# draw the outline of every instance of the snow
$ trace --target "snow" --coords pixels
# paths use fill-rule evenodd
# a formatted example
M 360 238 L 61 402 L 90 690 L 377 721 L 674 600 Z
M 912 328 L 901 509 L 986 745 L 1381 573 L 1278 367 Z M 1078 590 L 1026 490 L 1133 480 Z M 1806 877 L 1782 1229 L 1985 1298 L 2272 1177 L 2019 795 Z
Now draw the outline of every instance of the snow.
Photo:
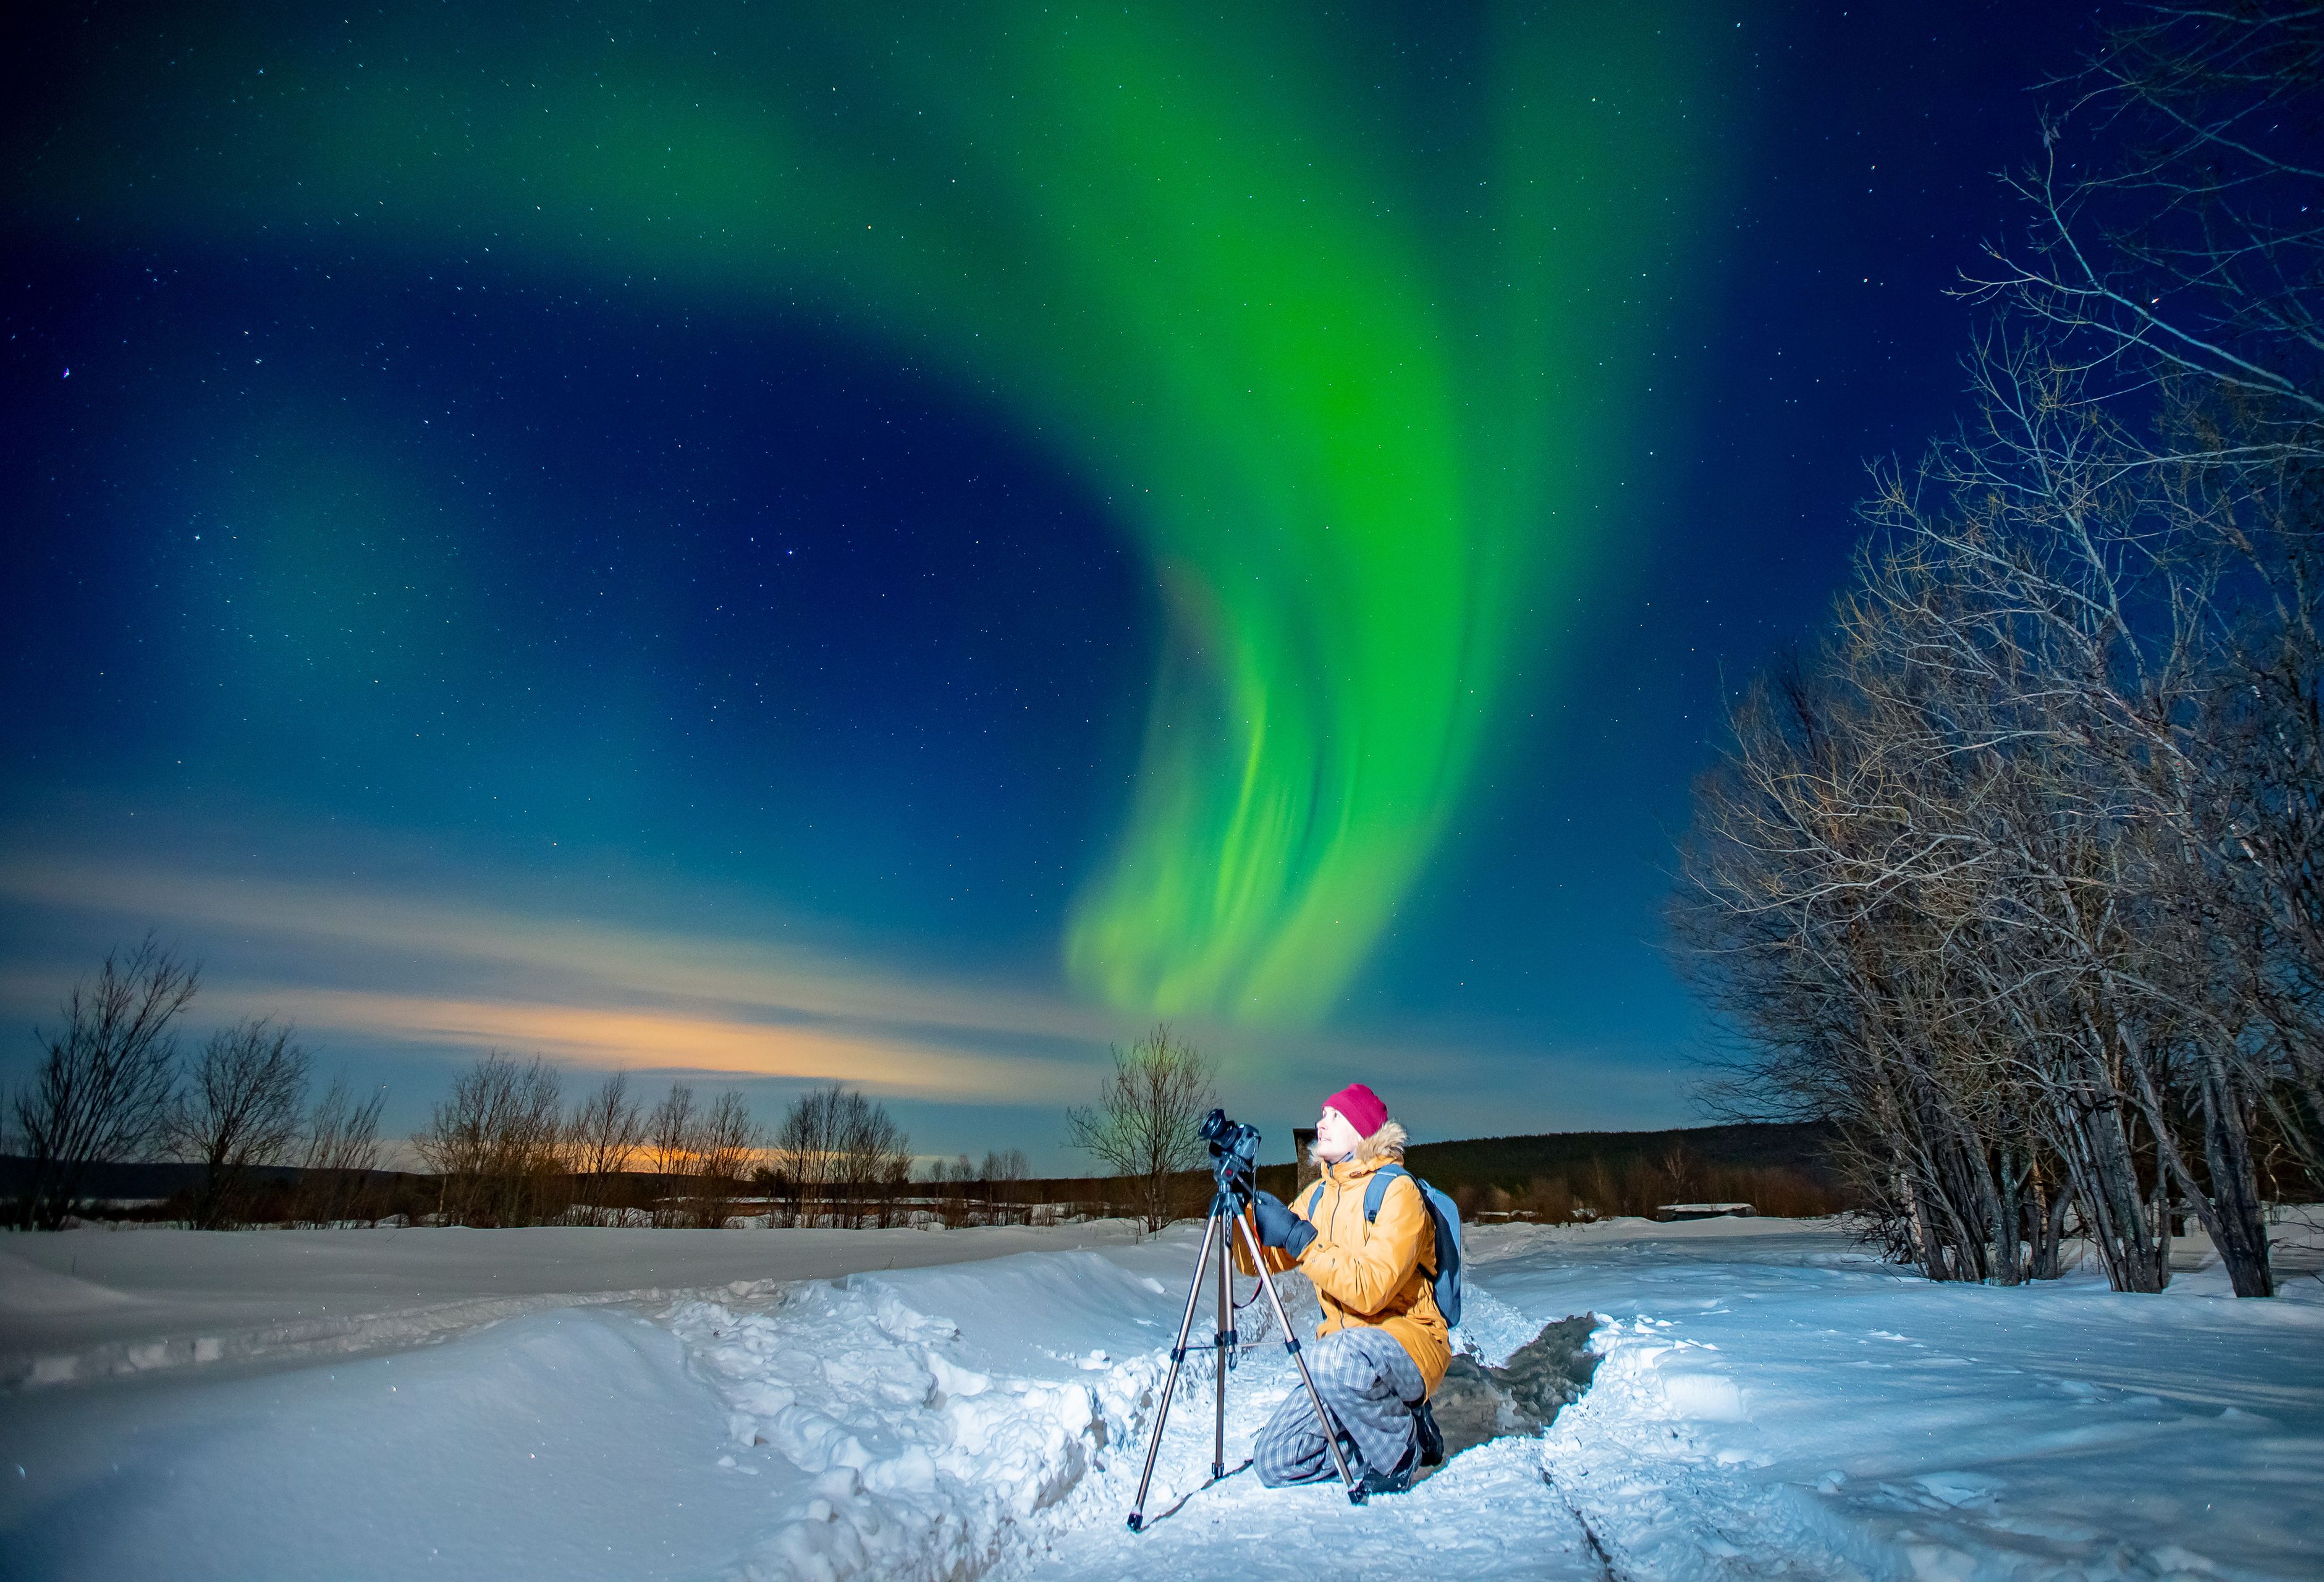
M 862 1270 L 979 1260 L 1025 1249 L 1130 1240 L 1135 1229 L 1119 1219 L 1053 1228 L 982 1227 L 946 1231 L 701 1230 L 543 1227 L 487 1232 L 454 1228 L 203 1232 L 152 1228 L 88 1228 L 0 1240 L 0 1387 L 54 1383 L 190 1365 L 330 1357 L 443 1338 L 485 1323 L 576 1304 L 638 1303 L 724 1288 L 736 1293 Z
M 715 1466 L 723 1421 L 715 1401 L 692 1374 L 683 1344 L 667 1329 L 630 1313 L 587 1309 L 521 1317 L 450 1345 L 332 1367 L 200 1380 L 184 1376 L 32 1393 L 11 1403 L 0 1436 L 0 1544 L 15 1577 L 404 1578 L 422 1576 L 678 1578 L 718 1575 L 756 1511 L 745 1484 Z
M 1498 1439 L 1459 1455 L 1408 1494 L 1351 1508 L 1335 1486 L 1268 1492 L 1246 1467 L 1210 1486 L 1212 1374 L 1197 1365 L 1171 1411 L 1142 1535 L 1123 1528 L 1198 1239 L 1194 1226 L 1141 1241 L 1075 1228 L 999 1234 L 798 1233 L 535 1232 L 409 1234 L 385 1253 L 363 1232 L 173 1240 L 153 1232 L 111 1236 L 97 1279 L 55 1237 L 10 1237 L 0 1273 L 0 1336 L 91 1325 L 81 1356 L 189 1334 L 188 1317 L 257 1316 L 247 1335 L 327 1294 L 444 1340 L 352 1357 L 258 1347 L 247 1362 L 18 1385 L 0 1398 L 0 1546 L 13 1576 L 225 1577 L 981 1577 L 1048 1582 L 1150 1576 L 1704 1578 L 1770 1575 L 1879 1578 L 2307 1577 L 2324 1573 L 2324 1284 L 2302 1275 L 2276 1301 L 2232 1301 L 2216 1269 L 2182 1273 L 2163 1297 L 2114 1297 L 2086 1275 L 2021 1291 L 1932 1285 L 1869 1260 L 1835 1225 L 1734 1219 L 1472 1230 L 1467 1345 L 1493 1364 L 1568 1313 L 1599 1313 L 1595 1383 L 1542 1437 Z M 1229 1375 L 1228 1463 L 1296 1379 L 1270 1334 Z M 242 1272 L 208 1272 L 206 1244 L 276 1242 Z M 497 1301 L 545 1304 L 477 1328 L 423 1320 Z M 917 1254 L 933 1244 L 978 1260 L 933 1263 Z M 1312 1317 L 1313 1297 L 1291 1279 L 1284 1294 Z
M 1803 1574 L 1886 1577 L 2318 1576 L 2324 1567 L 2324 1289 L 2311 1274 L 2289 1280 L 2279 1300 L 2235 1301 L 2216 1263 L 2179 1275 L 2163 1297 L 2113 1295 L 2089 1274 L 2015 1290 L 1931 1284 L 1876 1263 L 1827 1231 L 1766 1220 L 1504 1233 L 1479 1260 L 1478 1276 L 1519 1308 L 1582 1303 L 1606 1318 L 1594 1386 L 1549 1432 L 1546 1471 L 1626 1577 Z

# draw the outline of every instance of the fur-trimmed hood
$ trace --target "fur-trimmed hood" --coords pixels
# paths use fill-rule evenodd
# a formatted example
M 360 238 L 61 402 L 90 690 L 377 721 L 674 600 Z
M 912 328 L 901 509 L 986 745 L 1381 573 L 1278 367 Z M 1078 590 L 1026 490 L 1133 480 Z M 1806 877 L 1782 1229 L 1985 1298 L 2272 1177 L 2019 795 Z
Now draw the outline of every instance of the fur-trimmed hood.
M 1375 1132 L 1358 1143 L 1348 1162 L 1361 1164 L 1402 1160 L 1407 1142 L 1407 1133 L 1400 1124 L 1390 1118 Z M 1321 1144 L 1311 1144 L 1310 1158 L 1319 1168 L 1328 1169 L 1333 1161 L 1325 1160 L 1319 1152 Z

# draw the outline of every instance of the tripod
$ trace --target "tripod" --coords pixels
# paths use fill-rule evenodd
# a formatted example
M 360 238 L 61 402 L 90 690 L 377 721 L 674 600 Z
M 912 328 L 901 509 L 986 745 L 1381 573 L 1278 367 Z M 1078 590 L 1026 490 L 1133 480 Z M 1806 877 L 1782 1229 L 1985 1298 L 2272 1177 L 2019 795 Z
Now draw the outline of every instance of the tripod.
M 1223 1478 L 1226 1375 L 1238 1339 L 1232 1322 L 1230 1267 L 1235 1235 L 1240 1234 L 1283 1333 L 1286 1349 L 1295 1362 L 1351 1503 L 1364 1504 L 1367 1494 L 1342 1453 L 1333 1424 L 1322 1402 L 1286 1312 L 1267 1269 L 1261 1247 L 1241 1211 L 1249 1200 L 1250 1186 L 1236 1177 L 1232 1158 L 1222 1158 L 1216 1170 L 1218 1184 L 1209 1209 L 1205 1234 L 1177 1335 L 1135 1500 L 1126 1523 L 1132 1533 L 1142 1530 L 1145 1503 L 1181 1365 L 1189 1349 L 1188 1337 L 1215 1244 L 1218 1308 L 1213 1481 Z

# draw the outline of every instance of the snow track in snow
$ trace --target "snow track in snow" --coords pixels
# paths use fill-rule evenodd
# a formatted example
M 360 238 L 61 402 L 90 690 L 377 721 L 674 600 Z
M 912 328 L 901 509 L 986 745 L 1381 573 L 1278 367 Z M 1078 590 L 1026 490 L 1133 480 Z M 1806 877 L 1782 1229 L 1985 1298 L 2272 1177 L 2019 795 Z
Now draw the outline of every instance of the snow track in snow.
M 1039 1515 L 1073 1492 L 1136 1414 L 1139 1399 L 1157 1383 L 1151 1362 L 1091 1372 L 1088 1382 L 998 1377 L 954 1360 L 957 1326 L 912 1310 L 893 1291 L 817 1283 L 791 1291 L 773 1311 L 742 1314 L 717 1303 L 687 1302 L 664 1315 L 728 1408 L 729 1448 L 720 1466 L 767 1480 L 771 1520 L 750 1538 L 737 1570 L 751 1578 L 881 1577 L 904 1582 L 939 1582 L 982 1575 Z
M 1210 1482 L 1215 1383 L 1207 1356 L 1191 1355 L 1166 1428 L 1141 1534 L 1123 1524 L 1138 1480 L 1184 1289 L 1194 1245 L 1176 1235 L 1139 1249 L 1011 1260 L 982 1269 L 886 1274 L 794 1287 L 757 1311 L 714 1302 L 683 1302 L 662 1315 L 728 1411 L 728 1442 L 720 1464 L 766 1486 L 769 1521 L 750 1534 L 733 1574 L 746 1578 L 1067 1579 L 1227 1573 L 1261 1580 L 1313 1577 L 1319 1542 L 1366 1576 L 1397 1574 L 1416 1552 L 1465 1577 L 1603 1577 L 1574 1516 L 1542 1476 L 1538 1440 L 1505 1440 L 1468 1452 L 1406 1494 L 1352 1508 L 1336 1485 L 1268 1492 L 1245 1465 L 1253 1434 L 1297 1380 L 1259 1300 L 1236 1320 L 1249 1346 L 1229 1374 L 1228 1478 Z M 1479 1291 L 1471 1340 L 1496 1362 L 1539 1328 Z M 1278 1282 L 1303 1330 L 1314 1320 L 1312 1292 L 1296 1278 Z

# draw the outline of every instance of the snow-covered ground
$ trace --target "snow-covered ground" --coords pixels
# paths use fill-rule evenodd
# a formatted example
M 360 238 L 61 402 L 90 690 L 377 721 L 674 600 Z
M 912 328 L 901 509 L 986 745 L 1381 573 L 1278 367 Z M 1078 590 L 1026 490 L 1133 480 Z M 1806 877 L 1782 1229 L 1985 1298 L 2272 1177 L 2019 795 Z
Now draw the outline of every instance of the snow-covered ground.
M 795 1233 L 714 1233 L 681 1277 L 669 1231 L 575 1251 L 606 1292 L 672 1292 L 584 1306 L 569 1299 L 465 1330 L 417 1318 L 570 1290 L 580 1268 L 475 1289 L 501 1257 L 522 1264 L 527 1233 L 446 1233 L 447 1269 L 402 1251 L 410 1333 L 450 1335 L 438 1344 L 321 1361 L 258 1349 L 245 1361 L 14 1387 L 0 1396 L 0 1554 L 11 1577 L 2307 1577 L 2324 1574 L 2324 1284 L 2303 1275 L 2274 1302 L 2232 1301 L 2216 1271 L 2184 1272 L 2162 1298 L 2113 1297 L 2087 1277 L 2021 1291 L 1932 1286 L 1868 1259 L 1837 1226 L 1766 1221 L 1473 1232 L 1469 1341 L 1491 1362 L 1567 1313 L 1600 1313 L 1595 1383 L 1542 1438 L 1498 1440 L 1464 1452 L 1410 1493 L 1352 1509 L 1333 1488 L 1266 1492 L 1246 1469 L 1209 1488 L 1211 1379 L 1200 1370 L 1172 1412 L 1143 1535 L 1122 1527 L 1195 1245 L 1191 1233 L 1099 1241 L 1079 1226 L 966 1248 L 1008 1254 L 923 1268 L 878 1250 L 961 1235 L 873 1232 L 845 1278 L 752 1277 L 722 1262 L 746 1252 L 779 1272 Z M 184 1254 L 143 1232 L 112 1236 L 113 1280 L 152 1309 L 142 1328 L 117 1318 L 77 1355 L 192 1329 L 161 1292 L 202 1285 L 188 1270 L 134 1279 L 141 1243 L 162 1263 Z M 1272 1337 L 1230 1375 L 1229 1465 L 1295 1379 Z M 39 1247 L 48 1310 L 106 1309 L 47 1252 L 72 1237 L 9 1237 L 7 1254 Z M 0 1265 L 0 1335 L 16 1335 L 18 1264 Z M 359 1264 L 366 1232 L 334 1233 Z
M 938 1232 L 819 1230 L 757 1232 L 549 1227 L 484 1232 L 456 1228 L 256 1231 L 225 1234 L 128 1226 L 0 1238 L 0 1390 L 186 1365 L 345 1355 L 441 1338 L 496 1320 L 571 1305 L 641 1304 L 717 1290 L 764 1295 L 775 1283 L 841 1277 L 860 1271 L 978 1260 L 1028 1250 L 1132 1240 L 1130 1221 L 1102 1221 L 1056 1228 L 990 1227 Z
M 2090 1275 L 2015 1290 L 1930 1284 L 1874 1263 L 1827 1231 L 1751 1221 L 1576 1232 L 1518 1231 L 1494 1242 L 1480 1276 L 1519 1309 L 1582 1304 L 1609 1320 L 1597 1337 L 1604 1359 L 1590 1393 L 1559 1418 L 1547 1437 L 1545 1467 L 1624 1577 L 1793 1575 L 1914 1577 L 2324 1577 L 2324 1288 L 2316 1278 L 2312 1233 L 2287 1226 L 2285 1266 L 2306 1268 L 2274 1301 L 2235 1301 L 2215 1261 L 2179 1275 L 2163 1297 L 2114 1295 Z

